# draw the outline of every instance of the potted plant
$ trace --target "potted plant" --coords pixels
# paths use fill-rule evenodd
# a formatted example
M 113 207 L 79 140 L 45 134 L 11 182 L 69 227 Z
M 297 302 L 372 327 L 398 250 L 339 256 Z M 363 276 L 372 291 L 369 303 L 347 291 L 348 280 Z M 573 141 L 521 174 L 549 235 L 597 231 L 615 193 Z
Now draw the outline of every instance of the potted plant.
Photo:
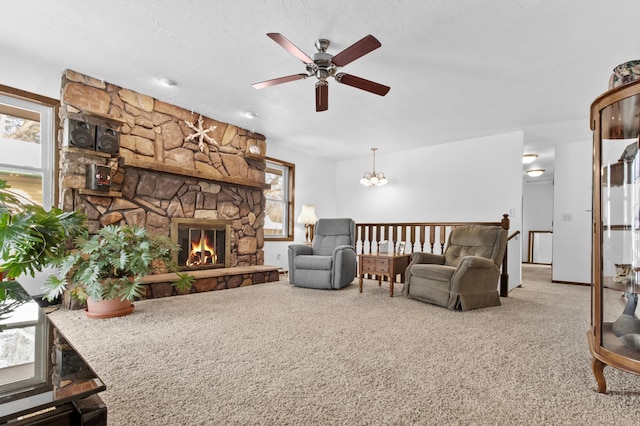
M 40 271 L 46 266 L 59 264 L 66 255 L 67 243 L 72 239 L 86 234 L 87 229 L 84 225 L 85 216 L 78 211 L 66 212 L 54 207 L 47 210 L 12 191 L 6 181 L 0 179 L 0 242 L 0 278 L 5 279 L 14 279 L 24 274 L 34 276 L 36 271 Z
M 76 249 L 61 262 L 59 275 L 51 275 L 45 284 L 45 298 L 49 300 L 54 299 L 67 290 L 72 297 L 80 301 L 87 300 L 87 317 L 98 318 L 125 315 L 133 311 L 133 300 L 144 295 L 144 287 L 139 280 L 160 267 L 177 274 L 173 284 L 179 291 L 185 291 L 191 288 L 194 278 L 185 273 L 177 273 L 177 266 L 173 259 L 172 252 L 179 249 L 178 245 L 165 236 L 154 233 L 142 227 L 127 225 L 109 225 L 100 229 L 90 237 L 82 236 L 75 239 Z M 102 305 L 108 305 L 106 310 L 115 312 L 102 312 Z

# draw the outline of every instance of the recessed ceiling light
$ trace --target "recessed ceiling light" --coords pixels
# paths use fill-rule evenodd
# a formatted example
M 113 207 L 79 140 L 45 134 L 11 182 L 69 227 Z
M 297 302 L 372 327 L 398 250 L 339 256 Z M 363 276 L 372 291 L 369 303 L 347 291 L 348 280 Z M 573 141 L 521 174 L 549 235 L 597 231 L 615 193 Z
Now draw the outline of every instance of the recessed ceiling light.
M 252 111 L 246 111 L 242 114 L 245 118 L 252 119 L 257 118 L 258 114 L 256 112 Z
M 545 169 L 531 169 L 526 171 L 526 173 L 531 177 L 537 177 L 541 175 L 545 172 Z
M 164 86 L 169 87 L 173 87 L 177 85 L 177 83 L 175 80 L 167 78 L 160 78 L 158 81 Z

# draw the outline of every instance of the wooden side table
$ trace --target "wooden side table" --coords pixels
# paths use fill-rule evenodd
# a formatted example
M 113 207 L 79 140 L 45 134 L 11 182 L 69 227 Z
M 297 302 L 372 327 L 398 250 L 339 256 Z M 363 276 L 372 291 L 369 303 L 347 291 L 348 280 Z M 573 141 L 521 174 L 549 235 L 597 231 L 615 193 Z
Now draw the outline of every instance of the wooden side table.
M 390 297 L 393 297 L 394 286 L 394 282 L 397 274 L 401 274 L 401 278 L 400 282 L 404 282 L 404 274 L 406 269 L 410 262 L 411 254 L 397 254 L 375 253 L 369 254 L 360 254 L 358 263 L 359 275 L 359 290 L 362 294 L 363 284 L 363 278 L 365 274 L 377 275 L 379 285 L 381 286 L 382 276 L 388 276 L 390 284 Z

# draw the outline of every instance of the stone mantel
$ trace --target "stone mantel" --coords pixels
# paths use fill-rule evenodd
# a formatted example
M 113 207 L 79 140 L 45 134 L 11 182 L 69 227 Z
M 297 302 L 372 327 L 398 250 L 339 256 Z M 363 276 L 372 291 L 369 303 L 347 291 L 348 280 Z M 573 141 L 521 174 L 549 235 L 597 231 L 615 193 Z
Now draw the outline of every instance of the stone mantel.
M 213 177 L 208 173 L 204 171 L 196 169 L 191 169 L 184 167 L 165 164 L 160 164 L 153 162 L 149 162 L 135 157 L 133 158 L 125 159 L 125 165 L 137 168 L 161 171 L 167 173 L 215 181 L 221 183 L 265 189 L 269 188 L 269 185 L 264 182 L 256 182 L 252 180 L 230 176 L 217 176 Z

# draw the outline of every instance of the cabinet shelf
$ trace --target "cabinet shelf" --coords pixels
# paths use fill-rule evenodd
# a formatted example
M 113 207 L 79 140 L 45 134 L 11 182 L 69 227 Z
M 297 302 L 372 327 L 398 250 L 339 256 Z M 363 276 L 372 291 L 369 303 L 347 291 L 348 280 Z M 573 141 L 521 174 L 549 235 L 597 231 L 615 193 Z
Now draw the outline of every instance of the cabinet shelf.
M 637 224 L 636 226 L 630 225 L 619 224 L 616 224 L 612 225 L 602 225 L 602 230 L 605 231 L 640 231 L 640 228 Z

